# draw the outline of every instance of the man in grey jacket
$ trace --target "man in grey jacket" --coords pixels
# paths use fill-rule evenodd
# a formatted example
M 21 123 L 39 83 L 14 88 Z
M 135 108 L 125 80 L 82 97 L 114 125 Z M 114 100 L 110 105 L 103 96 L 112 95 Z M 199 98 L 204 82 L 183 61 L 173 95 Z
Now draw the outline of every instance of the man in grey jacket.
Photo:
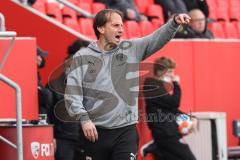
M 92 43 L 86 48 L 81 50 L 74 55 L 70 73 L 68 74 L 65 95 L 65 102 L 69 115 L 81 121 L 82 130 L 82 144 L 85 151 L 85 160 L 135 160 L 137 152 L 138 138 L 136 129 L 136 125 L 138 118 L 138 105 L 137 101 L 138 89 L 138 63 L 153 54 L 164 46 L 167 42 L 173 38 L 180 25 L 189 23 L 190 17 L 185 14 L 181 14 L 175 15 L 173 19 L 151 34 L 145 37 L 131 40 L 121 40 L 123 33 L 123 28 L 122 13 L 116 10 L 107 9 L 99 12 L 94 19 L 94 30 L 98 40 Z

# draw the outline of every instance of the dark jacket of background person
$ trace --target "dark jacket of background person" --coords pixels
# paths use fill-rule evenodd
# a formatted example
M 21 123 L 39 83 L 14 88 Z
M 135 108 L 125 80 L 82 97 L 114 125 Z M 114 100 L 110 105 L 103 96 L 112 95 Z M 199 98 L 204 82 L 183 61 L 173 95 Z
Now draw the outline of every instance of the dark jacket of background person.
M 200 33 L 196 32 L 189 26 L 185 26 L 177 32 L 174 38 L 187 38 L 185 39 L 190 38 L 200 38 L 213 39 L 214 37 L 212 32 L 206 28 L 204 32 Z
M 52 124 L 54 124 L 54 137 L 58 139 L 58 138 L 72 140 L 76 141 L 79 140 L 79 135 L 80 123 L 74 122 L 63 122 L 65 121 L 60 118 L 62 117 L 56 117 L 55 112 L 55 107 L 58 105 L 63 105 L 65 104 L 60 102 L 64 100 L 64 96 L 65 82 L 66 77 L 64 71 L 58 78 L 49 82 L 51 91 L 52 91 L 52 101 L 50 109 L 48 114 L 49 122 Z M 58 106 L 59 109 L 66 108 L 63 106 L 64 107 L 60 107 Z M 59 91 L 63 91 L 63 93 L 62 93 Z
M 125 20 L 129 20 L 127 13 L 127 9 L 130 9 L 134 11 L 136 15 L 135 19 L 136 21 L 140 21 L 141 19 L 141 15 L 136 7 L 136 6 L 133 1 L 134 0 L 107 0 L 109 1 L 105 1 L 105 3 L 108 7 L 108 8 L 120 10 L 122 13 L 123 11 L 124 17 Z
M 177 114 L 182 113 L 179 109 L 180 102 L 181 96 L 181 91 L 180 87 L 177 82 L 173 82 L 173 94 L 171 95 L 167 92 L 172 89 L 169 88 L 171 85 L 161 80 L 157 80 L 153 78 L 148 78 L 145 80 L 144 87 L 144 94 L 146 98 L 145 97 L 146 106 L 146 110 L 148 117 L 148 121 L 149 119 L 148 125 L 150 129 L 152 132 L 153 137 L 176 137 L 180 138 L 182 137 L 180 133 L 178 131 L 178 126 L 173 115 Z M 152 121 L 151 116 L 153 115 L 157 115 L 157 121 L 151 122 Z M 168 121 L 167 117 L 171 118 Z M 158 89 L 153 89 L 156 87 Z M 171 113 L 171 116 L 167 116 L 170 115 Z M 158 114 L 161 113 L 161 115 Z
M 183 0 L 155 0 L 155 4 L 156 3 L 162 6 L 163 9 L 164 19 L 166 23 L 170 17 L 174 14 L 179 13 L 187 13 L 188 11 L 186 6 Z
M 39 112 L 41 114 L 47 114 L 48 110 L 49 110 L 50 104 L 48 100 L 51 96 L 51 92 L 46 88 L 44 86 L 42 82 L 40 73 L 39 72 L 40 69 L 44 68 L 45 64 L 45 58 L 47 57 L 48 53 L 49 52 L 44 51 L 39 47 L 37 47 L 37 64 L 38 70 L 37 70 L 38 90 L 38 96 Z
M 76 40 L 68 47 L 68 56 L 66 59 L 65 63 L 62 67 L 61 73 L 60 73 L 58 77 L 56 77 L 48 82 L 48 88 L 50 88 L 52 95 L 51 106 L 49 111 L 48 116 L 50 123 L 54 124 L 54 137 L 57 138 L 73 140 L 79 140 L 79 135 L 80 123 L 76 122 L 65 121 L 64 122 L 63 117 L 56 117 L 56 112 L 55 108 L 57 107 L 62 110 L 63 114 L 65 113 L 66 115 L 67 111 L 63 109 L 65 109 L 64 100 L 64 96 L 66 80 L 66 69 L 67 65 L 70 65 L 71 57 L 81 48 L 88 46 L 89 42 L 86 41 Z
M 205 17 L 208 17 L 209 15 L 209 8 L 207 3 L 206 0 L 183 0 L 186 6 L 188 11 L 191 11 L 193 9 L 199 9 L 204 13 Z
M 39 109 L 39 113 L 42 114 L 47 114 L 51 104 L 50 104 L 48 100 L 50 96 L 51 97 L 52 96 L 51 91 L 50 92 L 47 88 L 46 89 L 42 83 L 39 71 L 37 74 L 38 74 L 38 97 Z

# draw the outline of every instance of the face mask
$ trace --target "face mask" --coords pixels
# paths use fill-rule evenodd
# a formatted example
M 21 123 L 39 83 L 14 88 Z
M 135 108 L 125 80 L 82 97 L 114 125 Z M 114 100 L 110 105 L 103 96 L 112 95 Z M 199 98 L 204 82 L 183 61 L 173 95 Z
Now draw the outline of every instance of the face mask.
M 171 82 L 172 80 L 169 76 L 165 76 L 161 79 L 166 82 Z
M 39 70 L 40 68 L 44 68 L 46 61 L 44 57 L 42 57 L 42 61 L 40 65 L 38 66 Z

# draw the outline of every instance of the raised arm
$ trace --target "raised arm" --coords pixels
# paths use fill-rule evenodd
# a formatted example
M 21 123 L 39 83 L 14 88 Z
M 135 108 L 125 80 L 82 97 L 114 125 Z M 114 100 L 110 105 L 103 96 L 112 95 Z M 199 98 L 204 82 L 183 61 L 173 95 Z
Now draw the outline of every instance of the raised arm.
M 157 30 L 151 34 L 145 37 L 131 40 L 132 43 L 134 48 L 135 48 L 135 53 L 139 61 L 143 60 L 150 56 L 154 53 L 159 50 L 167 43 L 173 38 L 179 27 L 179 25 L 186 24 L 188 24 L 191 18 L 186 14 L 178 14 L 180 15 L 175 15 L 173 19 L 169 20 L 166 24 L 162 26 Z

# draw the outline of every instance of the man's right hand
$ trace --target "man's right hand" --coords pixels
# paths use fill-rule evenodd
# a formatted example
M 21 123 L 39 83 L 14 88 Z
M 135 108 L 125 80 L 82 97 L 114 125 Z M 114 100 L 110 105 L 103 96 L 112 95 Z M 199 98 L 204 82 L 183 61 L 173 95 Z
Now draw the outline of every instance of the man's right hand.
M 98 140 L 98 134 L 95 126 L 93 122 L 91 121 L 85 121 L 87 122 L 83 122 L 82 125 L 82 129 L 84 133 L 85 136 L 89 141 L 94 142 Z

